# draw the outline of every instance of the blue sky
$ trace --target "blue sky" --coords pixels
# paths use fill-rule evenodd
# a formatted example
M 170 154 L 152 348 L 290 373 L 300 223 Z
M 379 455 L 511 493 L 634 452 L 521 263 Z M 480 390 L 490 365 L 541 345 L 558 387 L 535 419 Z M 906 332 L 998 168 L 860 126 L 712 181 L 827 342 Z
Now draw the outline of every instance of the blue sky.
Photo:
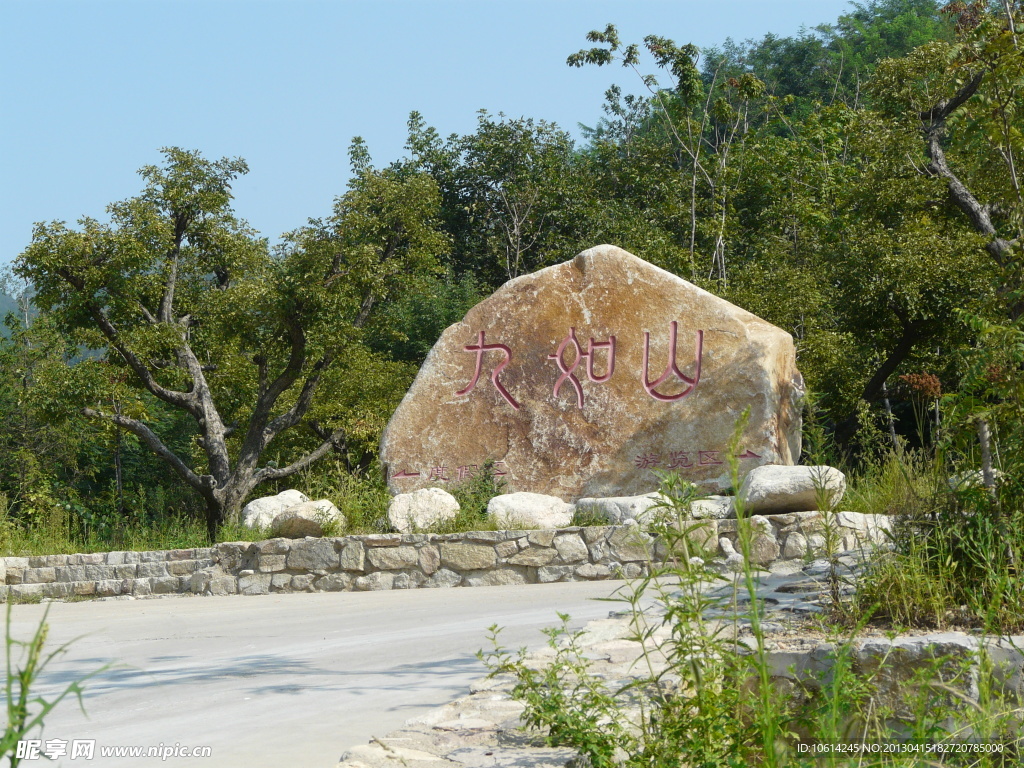
M 242 156 L 249 162 L 250 174 L 236 184 L 236 211 L 270 239 L 331 211 L 332 200 L 344 191 L 348 173 L 346 150 L 353 136 L 364 137 L 377 165 L 401 156 L 408 113 L 416 109 L 444 135 L 473 131 L 478 109 L 553 121 L 577 134 L 577 123 L 595 123 L 607 86 L 617 82 L 627 91 L 642 90 L 634 75 L 618 67 L 569 69 L 565 56 L 585 45 L 585 32 L 613 21 L 627 43 L 652 33 L 704 47 L 773 33 L 785 36 L 835 18 L 852 7 L 846 0 L 635 0 L 631 3 L 596 0 L 377 0 L 3 0 L 0 4 L 0 267 L 28 245 L 33 221 L 102 216 L 106 204 L 139 192 L 138 167 L 160 161 L 159 147 L 174 145 L 202 151 L 207 157 Z

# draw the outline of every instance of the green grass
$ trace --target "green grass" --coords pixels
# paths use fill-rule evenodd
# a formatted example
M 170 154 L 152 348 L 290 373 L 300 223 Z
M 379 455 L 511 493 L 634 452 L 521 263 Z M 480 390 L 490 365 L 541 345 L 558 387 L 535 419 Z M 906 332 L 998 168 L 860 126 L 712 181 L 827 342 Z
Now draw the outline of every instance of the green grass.
M 381 473 L 373 468 L 365 475 L 358 476 L 348 473 L 340 461 L 324 461 L 316 470 L 300 474 L 291 480 L 289 487 L 302 491 L 312 500 L 327 498 L 333 502 L 345 518 L 346 523 L 341 533 L 357 534 L 386 532 L 389 528 L 386 516 L 390 495 Z M 259 495 L 271 495 L 268 491 Z
M 117 517 L 114 523 L 87 525 L 74 521 L 72 512 L 58 507 L 36 524 L 10 518 L 6 500 L 0 495 L 0 556 L 22 556 L 130 550 L 140 551 L 203 547 L 209 546 L 204 522 L 195 515 L 165 516 L 148 520 L 140 516 Z M 391 496 L 379 472 L 371 471 L 362 477 L 349 474 L 339 462 L 327 463 L 316 471 L 297 475 L 287 487 L 294 487 L 313 500 L 325 498 L 333 502 L 345 519 L 344 525 L 328 525 L 324 535 L 353 535 L 391 532 L 386 513 Z M 485 469 L 477 475 L 448 489 L 460 503 L 460 512 L 456 518 L 433 529 L 434 534 L 496 529 L 496 524 L 486 516 L 487 501 L 502 491 L 502 484 Z M 258 541 L 272 536 L 268 529 L 251 529 L 234 522 L 223 525 L 218 533 L 218 541 Z M 259 495 L 273 495 L 286 486 L 261 488 Z
M 934 458 L 923 452 L 911 452 L 899 453 L 889 452 L 877 458 L 867 458 L 855 469 L 848 472 L 848 489 L 842 501 L 842 509 L 866 514 L 919 515 L 929 510 L 937 494 L 949 489 L 944 485 L 946 476 L 941 466 Z
M 105 665 L 68 683 L 60 690 L 44 695 L 38 691 L 40 679 L 52 663 L 66 653 L 69 643 L 52 649 L 47 643 L 49 630 L 47 609 L 30 640 L 18 640 L 11 633 L 11 603 L 6 608 L 4 700 L 7 713 L 7 723 L 4 734 L 0 739 L 0 759 L 7 758 L 13 768 L 22 762 L 17 755 L 18 742 L 32 736 L 37 730 L 42 733 L 46 719 L 52 711 L 66 699 L 74 698 L 84 713 L 83 682 L 108 669 L 110 665 Z
M 102 534 L 91 532 L 84 535 L 68 526 L 39 525 L 25 524 L 8 518 L 4 509 L 0 507 L 0 556 L 23 556 L 131 550 L 139 551 L 201 547 L 208 546 L 205 523 L 187 517 L 164 519 L 150 524 L 130 523 L 104 530 Z
M 939 452 L 905 451 L 889 453 L 864 463 L 848 475 L 848 489 L 841 508 L 859 512 L 891 515 L 895 519 L 889 550 L 876 553 L 844 620 L 850 622 L 869 621 L 876 626 L 938 630 L 961 629 L 1010 633 L 1024 631 L 1024 497 L 1011 480 L 1002 484 L 994 496 L 982 488 L 951 488 L 948 478 L 957 472 Z

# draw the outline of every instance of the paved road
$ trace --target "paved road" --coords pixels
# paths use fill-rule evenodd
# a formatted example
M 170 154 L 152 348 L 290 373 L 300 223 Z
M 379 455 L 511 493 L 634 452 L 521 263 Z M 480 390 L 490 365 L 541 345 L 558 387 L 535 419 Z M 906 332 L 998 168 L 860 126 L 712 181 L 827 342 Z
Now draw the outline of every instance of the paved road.
M 539 629 L 557 623 L 556 611 L 571 613 L 576 626 L 622 606 L 591 600 L 609 595 L 622 582 L 582 582 L 561 584 L 352 593 L 281 594 L 257 597 L 208 597 L 54 603 L 50 608 L 50 647 L 77 638 L 40 689 L 54 691 L 58 684 L 111 662 L 120 665 L 87 682 L 86 716 L 68 700 L 48 718 L 43 739 L 95 739 L 98 747 L 133 745 L 209 745 L 214 755 L 208 759 L 101 758 L 58 761 L 63 767 L 186 765 L 225 768 L 332 768 L 343 750 L 399 727 L 407 719 L 466 692 L 469 682 L 485 673 L 473 653 L 485 645 L 486 628 L 495 623 L 507 628 L 502 638 L 509 647 L 543 644 Z M 14 605 L 13 634 L 20 639 L 30 636 L 46 606 Z M 24 767 L 55 764 L 42 760 L 22 762 Z

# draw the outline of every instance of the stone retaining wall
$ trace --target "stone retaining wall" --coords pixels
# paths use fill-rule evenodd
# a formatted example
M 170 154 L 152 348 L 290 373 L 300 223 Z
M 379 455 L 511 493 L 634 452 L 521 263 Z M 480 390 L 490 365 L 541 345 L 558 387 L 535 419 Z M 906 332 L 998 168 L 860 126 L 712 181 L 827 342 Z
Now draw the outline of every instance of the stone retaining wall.
M 4 585 L 2 599 L 135 596 L 170 594 L 262 594 L 285 591 L 336 591 L 479 586 L 638 577 L 645 572 L 651 559 L 665 556 L 660 543 L 634 525 L 523 531 L 487 531 L 450 534 L 389 534 L 222 543 L 214 547 L 150 552 L 121 552 L 0 558 L 0 575 Z M 809 512 L 750 518 L 758 528 L 751 560 L 767 568 L 777 561 L 819 554 L 824 543 L 821 515 Z M 888 518 L 844 512 L 833 517 L 842 549 L 879 540 L 887 526 Z M 693 522 L 692 539 L 715 550 L 722 539 L 736 540 L 736 520 L 701 520 Z

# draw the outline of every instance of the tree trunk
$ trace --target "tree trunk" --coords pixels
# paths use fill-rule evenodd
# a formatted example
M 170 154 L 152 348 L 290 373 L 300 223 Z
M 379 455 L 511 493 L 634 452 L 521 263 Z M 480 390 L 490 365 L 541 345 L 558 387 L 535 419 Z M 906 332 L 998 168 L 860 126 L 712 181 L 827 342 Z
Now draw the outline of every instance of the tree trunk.
M 977 418 L 976 423 L 976 430 L 978 435 L 981 452 L 982 464 L 982 473 L 983 485 L 992 497 L 996 498 L 996 486 L 995 475 L 993 464 L 991 442 L 991 435 L 988 421 L 984 418 Z
M 910 354 L 916 344 L 925 338 L 925 325 L 921 320 L 904 324 L 901 336 L 896 345 L 864 387 L 860 399 L 869 403 L 875 401 L 882 392 L 886 382 L 899 366 Z M 857 429 L 856 412 L 837 425 L 835 432 L 835 439 L 838 446 L 847 449 Z
M 207 535 L 210 545 L 215 544 L 217 539 L 217 533 L 222 521 L 223 515 L 223 511 L 219 502 L 214 498 L 206 498 L 206 519 Z

